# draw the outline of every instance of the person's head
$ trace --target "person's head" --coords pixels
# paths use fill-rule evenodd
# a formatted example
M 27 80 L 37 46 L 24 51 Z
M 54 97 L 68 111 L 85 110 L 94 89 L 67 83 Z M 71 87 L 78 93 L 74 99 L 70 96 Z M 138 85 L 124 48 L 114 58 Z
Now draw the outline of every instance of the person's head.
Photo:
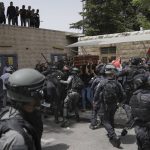
M 39 13 L 39 9 L 38 10 L 37 8 L 36 13 Z
M 74 67 L 73 67 L 71 71 L 72 72 L 70 73 L 75 75 L 79 73 L 80 71 L 78 68 Z
M 106 76 L 109 76 L 114 77 L 116 74 L 117 70 L 114 65 L 110 64 L 106 64 L 108 65 L 105 65 L 103 69 L 104 69 L 104 72 Z
M 10 5 L 11 6 L 13 6 L 13 2 L 11 0 Z
M 10 100 L 12 103 L 12 107 L 13 107 L 19 110 L 29 113 L 33 112 L 38 104 L 40 104 L 40 101 L 42 97 L 42 89 L 45 78 L 46 77 L 34 69 L 28 68 L 23 68 L 25 69 L 21 69 L 13 73 L 9 78 L 7 83 L 6 84 L 7 92 L 7 96 Z
M 50 68 L 51 71 L 54 72 L 59 69 L 58 68 L 56 65 L 52 65 Z
M 10 66 L 6 68 L 5 72 L 8 73 L 12 74 L 14 70 L 12 66 Z
M 63 68 L 63 72 L 69 72 L 70 69 L 69 68 L 66 64 Z
M 104 64 L 100 64 L 96 66 L 96 74 L 100 75 L 104 75 L 105 73 L 105 65 Z
M 35 11 L 35 9 L 32 9 L 32 13 L 36 12 Z
M 143 60 L 139 57 L 135 57 L 131 58 L 131 65 L 133 65 L 138 66 L 142 61 Z
M 148 81 L 147 83 L 148 79 L 148 76 L 147 76 L 144 74 L 140 74 L 136 75 L 133 79 L 133 82 L 134 90 L 141 89 L 139 88 L 146 87 L 148 84 L 147 85 Z
M 31 10 L 31 6 L 28 6 L 28 10 Z
M 19 8 L 20 7 L 16 6 L 16 10 L 19 10 Z
M 22 5 L 22 9 L 25 9 L 25 5 Z

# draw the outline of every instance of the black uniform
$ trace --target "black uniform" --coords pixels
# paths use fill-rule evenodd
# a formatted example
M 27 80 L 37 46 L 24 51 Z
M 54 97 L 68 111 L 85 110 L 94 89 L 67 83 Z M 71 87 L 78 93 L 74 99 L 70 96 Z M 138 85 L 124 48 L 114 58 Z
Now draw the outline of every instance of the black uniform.
M 138 77 L 138 80 L 134 80 L 136 81 L 137 89 L 133 94 L 132 98 L 131 96 L 130 104 L 132 112 L 132 116 L 134 117 L 135 125 L 135 131 L 137 140 L 138 150 L 149 150 L 150 148 L 150 113 L 150 86 L 148 82 L 148 81 L 150 78 L 150 76 L 147 77 L 147 78 L 141 75 L 141 76 Z
M 68 113 L 69 113 L 70 106 L 73 106 L 73 108 L 75 112 L 76 120 L 79 121 L 79 111 L 78 104 L 80 97 L 81 88 L 79 87 L 80 88 L 75 87 L 75 82 L 77 82 L 76 78 L 77 79 L 80 79 L 81 82 L 81 80 L 78 76 L 77 74 L 74 74 L 69 76 L 67 81 L 65 81 L 61 80 L 61 83 L 68 84 L 68 90 L 67 95 L 64 101 L 64 109 L 63 113 L 64 121 L 61 126 L 64 127 L 68 125 L 68 121 L 69 117 Z
M 13 108 L 9 108 L 11 109 L 7 109 L 1 112 L 0 121 L 0 137 L 1 137 L 0 141 L 0 145 L 2 149 L 20 149 L 18 148 L 25 150 L 41 150 L 41 146 L 40 141 L 42 136 L 43 128 L 43 124 L 41 118 L 41 114 L 36 111 L 33 112 L 28 114 L 23 112 L 19 112 L 19 111 Z M 13 140 L 15 139 L 13 138 L 18 139 L 15 143 Z M 5 139 L 6 137 L 7 139 L 7 144 L 5 140 Z M 17 138 L 20 138 L 20 141 L 19 139 Z M 13 132 L 13 136 L 12 134 Z M 22 138 L 23 136 L 23 140 Z
M 134 87 L 133 80 L 136 75 L 145 73 L 146 72 L 144 68 L 140 65 L 132 65 L 130 66 L 126 66 L 122 71 L 119 76 L 123 76 L 123 87 L 126 93 L 126 97 L 127 96 L 126 100 L 122 106 L 126 113 L 128 118 L 128 123 L 131 123 L 132 122 L 131 109 L 129 105 L 129 102 L 134 91 Z
M 101 104 L 100 103 L 100 98 L 95 104 L 95 100 L 94 103 L 92 114 L 91 123 L 90 128 L 93 129 L 97 128 L 98 127 L 97 124 L 98 126 L 97 116 L 100 109 Z M 91 86 L 91 90 L 92 89 L 94 94 L 95 94 L 97 87 L 97 86 L 101 85 L 101 82 L 103 82 L 104 78 L 103 76 L 99 76 L 95 78 Z
M 100 112 L 99 112 L 101 116 L 102 123 L 107 131 L 108 132 L 108 136 L 113 145 L 117 147 L 120 145 L 120 140 L 117 136 L 114 129 L 114 116 L 117 109 L 117 103 L 124 99 L 125 98 L 125 94 L 122 87 L 120 83 L 113 79 L 108 77 L 108 78 L 101 81 L 100 82 L 97 87 L 94 97 L 94 103 L 95 107 L 100 107 Z M 110 86 L 111 88 L 111 89 L 109 88 Z

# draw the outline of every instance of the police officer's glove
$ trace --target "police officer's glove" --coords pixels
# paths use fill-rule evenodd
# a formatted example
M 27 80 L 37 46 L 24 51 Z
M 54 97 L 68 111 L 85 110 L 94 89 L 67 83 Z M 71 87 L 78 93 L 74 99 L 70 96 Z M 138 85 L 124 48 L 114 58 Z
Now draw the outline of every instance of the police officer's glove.
M 64 83 L 64 81 L 62 80 L 58 80 L 61 82 L 59 83 Z

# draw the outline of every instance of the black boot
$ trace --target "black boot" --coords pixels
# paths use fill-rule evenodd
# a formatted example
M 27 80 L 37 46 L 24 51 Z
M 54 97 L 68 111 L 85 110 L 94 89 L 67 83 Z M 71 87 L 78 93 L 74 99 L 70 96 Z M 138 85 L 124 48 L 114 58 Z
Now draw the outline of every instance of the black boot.
M 110 138 L 110 141 L 113 146 L 119 148 L 121 143 L 121 141 L 119 137 L 117 136 Z
M 69 126 L 70 124 L 69 120 L 64 120 L 61 125 L 62 128 L 65 128 Z
M 78 114 L 76 117 L 76 121 L 79 122 L 80 122 L 80 118 Z
M 97 129 L 97 125 L 94 125 L 90 124 L 89 128 L 93 130 Z

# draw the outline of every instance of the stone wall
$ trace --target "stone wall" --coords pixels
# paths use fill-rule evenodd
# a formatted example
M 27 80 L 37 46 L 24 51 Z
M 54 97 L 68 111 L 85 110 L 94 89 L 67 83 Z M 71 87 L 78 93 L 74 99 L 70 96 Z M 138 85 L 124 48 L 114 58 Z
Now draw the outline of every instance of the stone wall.
M 104 47 L 110 47 L 115 46 L 116 48 L 116 57 L 121 57 L 123 61 L 127 60 L 131 57 L 137 56 L 144 57 L 146 56 L 146 53 L 150 47 L 150 38 L 149 41 L 130 42 L 124 43 L 108 44 L 97 46 L 85 46 L 84 48 L 84 52 L 82 48 L 79 48 L 79 54 L 84 54 L 86 50 L 86 54 L 99 55 L 101 59 L 102 56 L 101 53 L 101 48 Z M 127 35 L 124 33 L 119 33 L 117 34 L 100 35 L 94 36 L 88 36 L 82 37 L 78 40 L 81 41 L 91 40 L 98 39 L 103 39 L 105 42 L 105 38 L 112 38 L 113 40 L 113 37 L 122 37 Z M 149 34 L 150 37 L 150 30 L 145 30 L 145 31 L 127 32 L 127 34 L 135 35 L 137 34 L 141 35 L 145 34 Z
M 64 54 L 71 55 L 70 50 L 65 48 L 65 46 L 70 44 L 66 37 L 68 33 L 68 32 L 57 31 L 53 30 L 41 29 L 22 27 L 4 25 L 0 25 L 0 54 L 16 54 L 18 59 L 18 68 L 29 67 L 34 67 L 38 60 L 44 61 L 43 57 L 41 55 L 42 52 L 48 60 L 48 61 L 52 61 L 50 55 L 53 54 Z

